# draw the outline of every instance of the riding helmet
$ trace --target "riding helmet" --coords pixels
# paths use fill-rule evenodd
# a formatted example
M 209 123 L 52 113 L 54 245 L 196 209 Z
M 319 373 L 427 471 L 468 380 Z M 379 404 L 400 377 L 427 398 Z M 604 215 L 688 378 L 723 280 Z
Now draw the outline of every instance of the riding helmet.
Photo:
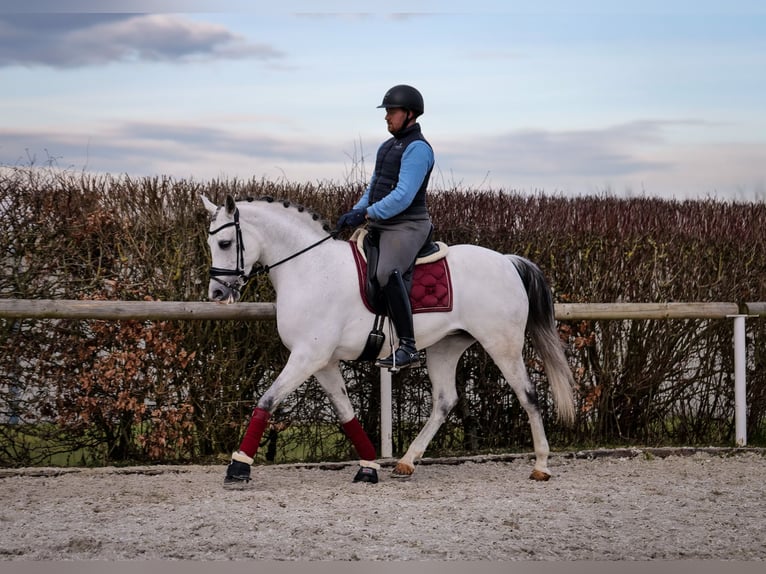
M 412 86 L 406 85 L 396 85 L 388 90 L 385 94 L 381 105 L 377 106 L 379 108 L 402 108 L 407 109 L 418 115 L 424 114 L 424 101 L 420 92 Z

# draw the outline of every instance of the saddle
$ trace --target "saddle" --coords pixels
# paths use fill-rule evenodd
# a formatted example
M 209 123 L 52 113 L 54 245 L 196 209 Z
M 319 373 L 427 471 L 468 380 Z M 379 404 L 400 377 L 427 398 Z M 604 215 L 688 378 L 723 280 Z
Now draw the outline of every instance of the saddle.
M 433 228 L 418 253 L 415 263 L 403 276 L 408 289 L 413 314 L 428 312 L 447 312 L 452 310 L 453 295 L 448 262 L 446 258 L 449 246 L 441 242 L 433 242 Z M 384 319 L 387 313 L 386 305 L 376 278 L 378 251 L 377 244 L 366 229 L 361 228 L 356 230 L 349 240 L 356 264 L 361 297 L 368 310 L 376 315 L 365 349 L 357 360 L 371 360 L 376 358 L 385 339 L 382 329 Z

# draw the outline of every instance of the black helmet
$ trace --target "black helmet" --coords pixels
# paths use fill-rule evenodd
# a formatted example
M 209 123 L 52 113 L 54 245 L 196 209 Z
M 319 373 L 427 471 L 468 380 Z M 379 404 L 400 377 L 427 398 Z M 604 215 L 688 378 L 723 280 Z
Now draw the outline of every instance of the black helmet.
M 416 115 L 420 115 L 424 113 L 424 102 L 421 93 L 413 87 L 408 85 L 396 85 L 388 90 L 384 96 L 381 105 L 377 106 L 379 108 L 402 108 L 407 109 L 415 113 Z

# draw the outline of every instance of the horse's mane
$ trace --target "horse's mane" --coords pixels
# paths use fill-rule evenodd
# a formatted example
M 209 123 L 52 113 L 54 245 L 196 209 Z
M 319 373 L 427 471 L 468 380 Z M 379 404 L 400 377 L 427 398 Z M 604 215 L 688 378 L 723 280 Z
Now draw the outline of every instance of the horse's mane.
M 280 203 L 284 208 L 297 210 L 300 213 L 305 213 L 306 215 L 311 217 L 312 221 L 318 222 L 321 226 L 323 230 L 329 233 L 332 229 L 330 225 L 323 216 L 316 211 L 301 204 L 285 199 L 276 199 L 271 196 L 263 196 L 256 198 L 250 196 L 237 200 L 238 201 L 254 202 L 255 201 L 263 201 L 270 204 L 273 203 Z

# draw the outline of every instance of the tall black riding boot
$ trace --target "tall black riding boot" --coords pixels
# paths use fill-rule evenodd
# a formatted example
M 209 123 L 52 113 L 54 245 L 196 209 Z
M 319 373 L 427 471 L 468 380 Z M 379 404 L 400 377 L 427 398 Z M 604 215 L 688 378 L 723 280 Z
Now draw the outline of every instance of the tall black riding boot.
M 389 357 L 377 360 L 375 365 L 382 368 L 387 368 L 394 373 L 405 368 L 420 366 L 420 356 L 415 344 L 412 312 L 410 302 L 409 295 L 401 275 L 398 271 L 394 271 L 391 275 L 387 284 L 383 289 L 386 300 L 389 316 L 399 339 L 399 347 Z

